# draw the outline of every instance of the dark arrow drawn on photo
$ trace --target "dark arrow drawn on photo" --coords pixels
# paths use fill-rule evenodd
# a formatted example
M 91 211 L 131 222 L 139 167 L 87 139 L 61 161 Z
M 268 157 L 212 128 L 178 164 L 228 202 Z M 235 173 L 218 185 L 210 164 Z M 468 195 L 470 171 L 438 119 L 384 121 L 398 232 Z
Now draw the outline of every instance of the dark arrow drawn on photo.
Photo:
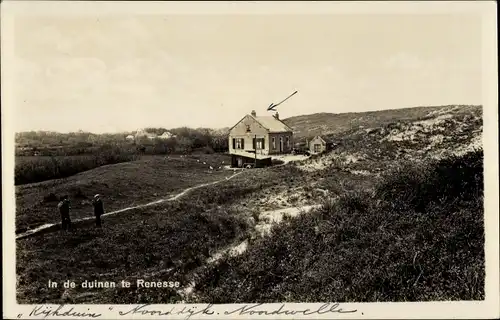
M 273 108 L 275 108 L 284 102 L 297 93 L 299 92 L 297 91 L 296 91 L 290 95 L 286 98 L 280 102 L 276 104 L 272 103 L 270 105 L 267 109 L 267 111 L 275 111 L 275 109 Z

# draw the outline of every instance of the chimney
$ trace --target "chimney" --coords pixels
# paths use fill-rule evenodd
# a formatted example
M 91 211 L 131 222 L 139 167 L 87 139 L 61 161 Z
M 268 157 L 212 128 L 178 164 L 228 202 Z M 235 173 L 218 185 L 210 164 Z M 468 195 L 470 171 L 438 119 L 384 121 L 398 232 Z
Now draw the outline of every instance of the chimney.
M 279 114 L 277 111 L 274 116 L 275 118 L 279 120 Z
M 254 117 L 256 117 L 256 111 L 254 110 L 252 110 L 251 115 Z

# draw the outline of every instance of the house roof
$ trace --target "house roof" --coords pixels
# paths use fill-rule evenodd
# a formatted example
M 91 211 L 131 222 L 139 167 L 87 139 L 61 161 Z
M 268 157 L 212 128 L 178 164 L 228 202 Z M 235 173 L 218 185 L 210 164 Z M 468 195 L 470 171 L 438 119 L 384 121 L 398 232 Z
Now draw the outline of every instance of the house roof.
M 333 140 L 329 138 L 321 136 L 315 136 L 311 141 L 317 138 L 321 139 L 323 142 L 328 143 L 333 143 Z
M 315 136 L 311 141 L 318 139 L 319 139 L 326 143 L 326 141 L 320 136 Z
M 273 116 L 257 116 L 249 115 L 253 118 L 258 122 L 265 128 L 269 130 L 269 132 L 285 132 L 294 131 L 284 123 Z
M 275 118 L 274 116 L 254 116 L 250 114 L 248 114 L 238 121 L 235 125 L 231 127 L 228 131 L 230 131 L 235 127 L 242 121 L 247 117 L 249 117 L 253 119 L 258 122 L 261 126 L 268 130 L 270 133 L 287 132 L 293 132 L 293 129 L 288 126 L 280 120 Z

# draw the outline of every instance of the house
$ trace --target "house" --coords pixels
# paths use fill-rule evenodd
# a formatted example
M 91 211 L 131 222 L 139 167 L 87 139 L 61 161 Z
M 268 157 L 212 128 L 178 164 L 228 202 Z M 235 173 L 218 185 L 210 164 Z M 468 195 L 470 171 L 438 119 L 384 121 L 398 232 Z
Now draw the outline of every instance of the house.
M 167 131 L 166 131 L 161 135 L 157 137 L 160 139 L 169 139 L 175 136 L 171 133 Z
M 233 166 L 241 167 L 245 162 L 253 162 L 256 166 L 270 164 L 270 155 L 274 155 L 291 153 L 293 146 L 293 130 L 280 120 L 277 112 L 272 116 L 257 116 L 254 109 L 251 113 L 246 115 L 229 130 L 229 152 L 232 156 L 233 160 Z
M 319 136 L 315 136 L 309 143 L 309 152 L 312 154 L 317 154 L 332 150 L 335 144 L 330 140 L 327 138 Z
M 146 132 L 145 130 L 141 129 L 139 131 L 138 129 L 135 135 L 135 139 L 139 139 L 145 137 L 151 140 L 157 138 L 157 135 L 153 133 Z
M 127 135 L 125 139 L 129 141 L 134 141 L 135 139 L 133 135 Z

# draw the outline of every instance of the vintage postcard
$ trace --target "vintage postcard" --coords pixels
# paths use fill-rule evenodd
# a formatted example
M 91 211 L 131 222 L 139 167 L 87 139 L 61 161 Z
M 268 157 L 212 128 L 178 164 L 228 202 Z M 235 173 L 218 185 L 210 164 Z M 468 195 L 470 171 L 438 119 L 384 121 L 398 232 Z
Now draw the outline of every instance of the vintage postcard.
M 498 123 L 496 1 L 402 2 L 108 2 L 6 1 L 1 4 L 3 288 L 4 319 L 286 319 L 499 318 Z

